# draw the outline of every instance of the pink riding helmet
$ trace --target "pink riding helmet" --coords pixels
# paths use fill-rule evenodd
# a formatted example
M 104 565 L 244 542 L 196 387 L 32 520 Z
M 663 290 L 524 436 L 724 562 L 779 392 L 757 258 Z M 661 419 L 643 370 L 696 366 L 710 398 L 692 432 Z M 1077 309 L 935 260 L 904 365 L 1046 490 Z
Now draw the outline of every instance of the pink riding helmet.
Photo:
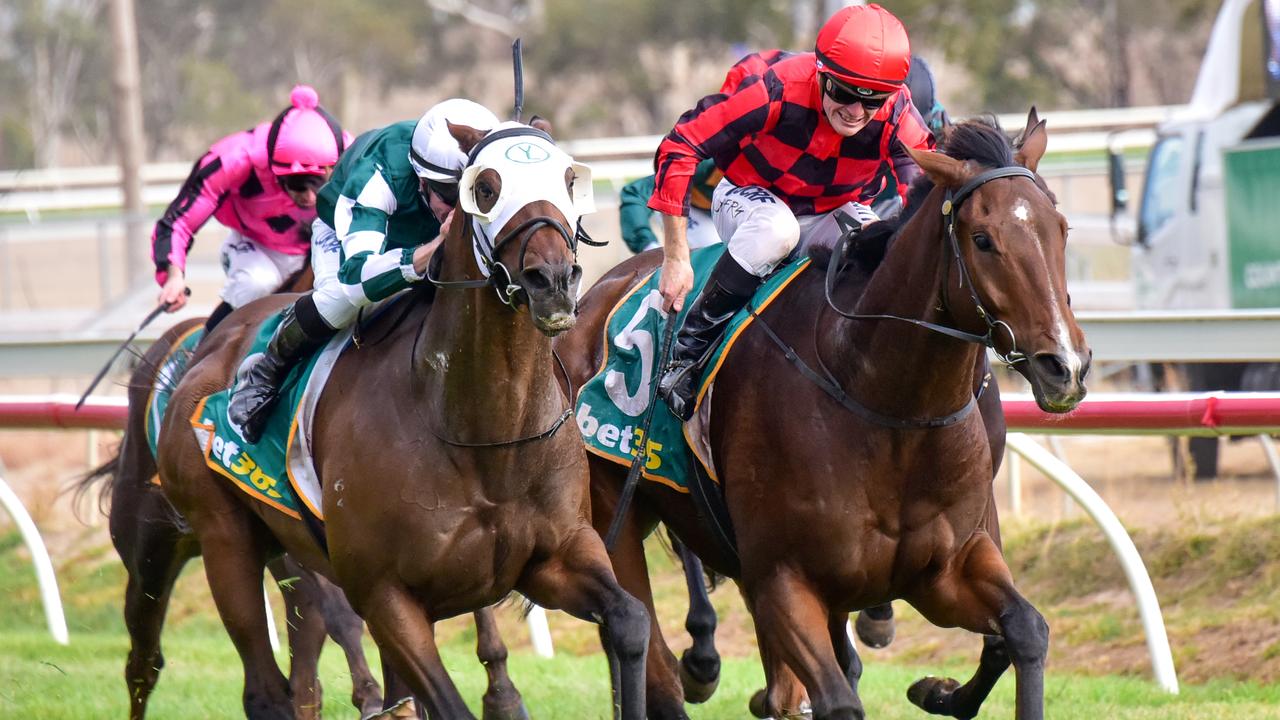
M 335 164 L 345 145 L 342 129 L 336 120 L 319 104 L 317 92 L 309 85 L 296 85 L 291 92 L 291 105 L 275 118 L 271 125 L 267 140 L 267 149 L 272 171 L 277 175 L 306 174 L 322 175 Z

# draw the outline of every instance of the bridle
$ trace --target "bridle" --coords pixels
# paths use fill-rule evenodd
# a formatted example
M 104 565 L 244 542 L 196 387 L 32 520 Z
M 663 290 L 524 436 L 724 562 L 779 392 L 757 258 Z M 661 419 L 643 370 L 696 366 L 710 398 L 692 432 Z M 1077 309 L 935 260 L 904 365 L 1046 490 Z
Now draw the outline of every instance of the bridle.
M 1028 356 L 1017 348 L 1016 337 L 1012 328 L 987 310 L 978 295 L 960 250 L 955 226 L 960 207 L 979 187 L 993 180 L 1010 177 L 1025 177 L 1035 183 L 1036 175 L 1020 165 L 987 170 L 972 178 L 958 189 L 946 189 L 941 210 L 944 220 L 944 240 L 949 246 L 948 262 L 954 261 L 957 266 L 961 285 L 967 289 L 977 315 L 987 326 L 987 333 L 980 335 L 919 319 L 887 314 L 862 314 L 845 311 L 836 305 L 832 293 L 847 246 L 856 233 L 844 233 L 837 243 L 827 270 L 824 289 L 827 303 L 837 313 L 845 318 L 858 320 L 875 319 L 890 319 L 909 323 L 943 335 L 990 348 L 1002 362 L 1011 365 L 1028 361 Z M 1002 353 L 997 347 L 996 340 L 1001 329 L 1008 337 L 1010 350 Z M 943 305 L 950 315 L 948 285 L 944 280 L 949 273 L 945 273 L 942 291 Z
M 844 232 L 837 243 L 828 265 L 824 283 L 825 300 L 831 309 L 845 318 L 857 320 L 895 320 L 912 324 L 949 337 L 982 345 L 993 350 L 1000 359 L 1010 365 L 1028 360 L 1026 354 L 1018 350 L 1012 328 L 986 310 L 977 294 L 959 248 L 955 225 L 960 206 L 973 192 L 986 183 L 996 179 L 1010 177 L 1025 177 L 1035 182 L 1036 175 L 1026 168 L 1015 166 L 983 171 L 956 190 L 947 189 L 941 209 L 944 220 L 944 241 L 949 245 L 950 255 L 958 265 L 961 285 L 966 286 L 978 315 L 987 325 L 987 333 L 980 335 L 919 319 L 887 314 L 863 314 L 845 311 L 836 305 L 832 293 L 849 243 L 857 232 L 850 232 L 857 224 L 837 218 Z M 846 393 L 818 355 L 817 360 L 820 372 L 813 369 L 752 310 L 752 314 L 769 337 L 783 352 L 785 357 L 806 377 L 847 410 L 866 421 L 893 429 L 933 429 L 951 426 L 966 418 L 977 406 L 977 397 L 971 393 L 963 407 L 947 415 L 929 418 L 913 419 L 890 416 L 867 407 Z M 997 330 L 1002 328 L 1009 335 L 1010 351 L 1002 354 L 996 347 Z M 949 314 L 946 278 L 948 273 L 944 277 L 942 296 L 943 305 Z
M 485 273 L 486 279 L 443 281 L 432 273 L 443 254 L 438 251 L 427 269 L 426 279 L 439 289 L 472 289 L 492 286 L 503 304 L 513 310 L 528 302 L 527 292 L 516 281 L 519 273 L 513 273 L 497 256 L 512 241 L 520 243 L 519 268 L 524 268 L 528 245 L 537 229 L 548 226 L 560 235 L 576 260 L 579 242 L 599 246 L 606 244 L 595 241 L 582 229 L 580 218 L 575 231 L 571 233 L 562 221 L 547 215 L 538 215 L 525 220 L 493 240 L 478 221 L 464 210 L 460 199 L 454 210 L 462 213 L 466 235 L 470 238 L 478 260 Z M 553 436 L 573 416 L 573 404 L 571 404 L 545 429 L 528 435 L 506 440 L 471 442 L 449 438 L 427 424 L 434 437 L 450 446 L 473 449 L 510 447 L 547 439 Z M 473 166 L 482 150 L 496 141 L 512 137 L 531 136 L 555 144 L 547 133 L 529 126 L 498 129 L 486 135 L 470 151 L 466 168 Z
M 542 227 L 550 227 L 562 237 L 576 261 L 579 242 L 599 247 L 606 243 L 594 241 L 582 227 L 580 219 L 574 232 L 570 232 L 563 222 L 546 214 L 527 219 L 494 240 L 476 219 L 464 211 L 459 203 L 456 210 L 462 212 L 467 234 L 471 238 L 477 257 L 486 275 L 485 279 L 445 281 L 433 276 L 432 267 L 437 264 L 433 261 L 427 270 L 426 279 L 439 289 L 468 289 L 492 286 L 502 303 L 513 310 L 528 302 L 527 294 L 517 280 L 524 267 L 528 246 L 536 230 Z M 529 126 L 499 129 L 486 135 L 469 152 L 467 168 L 473 165 L 484 148 L 499 140 L 522 136 L 530 136 L 554 143 L 553 139 L 545 132 Z M 512 241 L 520 241 L 518 260 L 520 271 L 514 273 L 497 258 L 503 248 Z

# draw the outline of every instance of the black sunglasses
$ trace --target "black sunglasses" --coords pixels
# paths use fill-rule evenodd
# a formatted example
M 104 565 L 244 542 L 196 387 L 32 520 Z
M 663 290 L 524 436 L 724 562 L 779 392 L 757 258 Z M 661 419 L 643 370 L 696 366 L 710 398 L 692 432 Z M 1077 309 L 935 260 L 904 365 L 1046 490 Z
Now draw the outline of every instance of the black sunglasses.
M 459 193 L 457 184 L 440 182 L 429 179 L 424 179 L 428 189 L 436 194 L 445 203 L 451 207 L 455 207 L 458 202 Z
M 821 80 L 823 92 L 834 102 L 839 105 L 862 104 L 867 110 L 875 110 L 882 106 L 893 93 L 848 85 L 836 79 L 828 73 L 822 73 Z
M 280 183 L 283 188 L 290 192 L 299 193 L 310 191 L 318 192 L 320 188 L 324 185 L 325 181 L 323 176 L 308 174 L 293 174 L 280 176 Z

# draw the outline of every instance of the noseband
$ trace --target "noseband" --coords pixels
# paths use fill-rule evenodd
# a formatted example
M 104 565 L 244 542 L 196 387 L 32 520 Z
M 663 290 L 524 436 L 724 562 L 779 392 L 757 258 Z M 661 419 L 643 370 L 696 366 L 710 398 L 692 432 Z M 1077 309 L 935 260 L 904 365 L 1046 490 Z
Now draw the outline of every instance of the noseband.
M 955 225 L 960 206 L 981 186 L 993 180 L 1008 177 L 1025 177 L 1035 182 L 1035 174 L 1021 165 L 987 170 L 972 178 L 957 190 L 946 189 L 941 211 L 944 218 L 944 240 L 949 244 L 951 257 L 958 266 L 960 284 L 968 290 L 977 314 L 987 325 L 987 333 L 980 335 L 918 319 L 886 314 L 861 314 L 844 311 L 835 304 L 832 294 L 840 264 L 838 259 L 843 258 L 849 242 L 856 233 L 845 233 L 837 243 L 826 273 L 825 292 L 828 305 L 841 316 L 851 319 L 889 319 L 907 322 L 922 328 L 968 342 L 979 344 L 991 349 L 1001 361 L 1011 365 L 1029 360 L 1025 353 L 1017 349 L 1016 338 L 1011 327 L 985 309 L 976 291 L 959 248 Z M 998 329 L 1008 334 L 1011 350 L 1002 354 L 996 345 Z M 946 279 L 944 274 L 942 293 L 943 306 L 950 312 Z
M 462 211 L 464 222 L 487 276 L 481 280 L 444 281 L 432 275 L 433 261 L 427 270 L 426 279 L 439 289 L 470 289 L 492 286 L 503 304 L 514 310 L 528 302 L 527 292 L 516 281 L 524 271 L 527 248 L 535 232 L 543 226 L 551 227 L 563 238 L 576 261 L 579 242 L 595 246 L 602 246 L 606 243 L 594 241 L 583 229 L 579 220 L 576 231 L 571 233 L 560 220 L 547 215 L 540 215 L 527 219 L 498 238 L 496 242 L 492 241 L 485 231 L 474 222 L 474 218 L 462 210 L 460 202 L 454 212 Z M 474 146 L 469 154 L 467 167 L 473 165 L 484 148 L 495 141 L 518 136 L 532 136 L 554 143 L 549 134 L 532 127 L 502 129 L 489 133 Z M 520 240 L 519 272 L 513 273 L 497 257 L 509 241 Z

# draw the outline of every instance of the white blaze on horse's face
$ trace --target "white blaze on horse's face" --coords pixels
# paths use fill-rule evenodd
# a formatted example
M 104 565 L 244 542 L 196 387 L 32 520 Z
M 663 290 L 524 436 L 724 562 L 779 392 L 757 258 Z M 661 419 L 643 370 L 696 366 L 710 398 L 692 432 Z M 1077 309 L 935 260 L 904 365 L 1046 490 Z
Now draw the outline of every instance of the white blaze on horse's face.
M 565 226 L 570 233 L 575 232 L 581 216 L 595 211 L 590 168 L 578 162 L 541 134 L 519 134 L 495 140 L 484 145 L 464 172 L 459 182 L 459 193 L 462 209 L 472 216 L 481 234 L 494 238 L 514 215 L 531 202 L 548 201 L 564 216 Z M 495 170 L 501 181 L 500 195 L 488 211 L 482 211 L 475 197 L 475 181 L 484 170 Z M 529 127 L 517 122 L 504 122 L 491 132 Z M 571 169 L 573 174 L 572 193 L 565 183 L 566 173 Z

